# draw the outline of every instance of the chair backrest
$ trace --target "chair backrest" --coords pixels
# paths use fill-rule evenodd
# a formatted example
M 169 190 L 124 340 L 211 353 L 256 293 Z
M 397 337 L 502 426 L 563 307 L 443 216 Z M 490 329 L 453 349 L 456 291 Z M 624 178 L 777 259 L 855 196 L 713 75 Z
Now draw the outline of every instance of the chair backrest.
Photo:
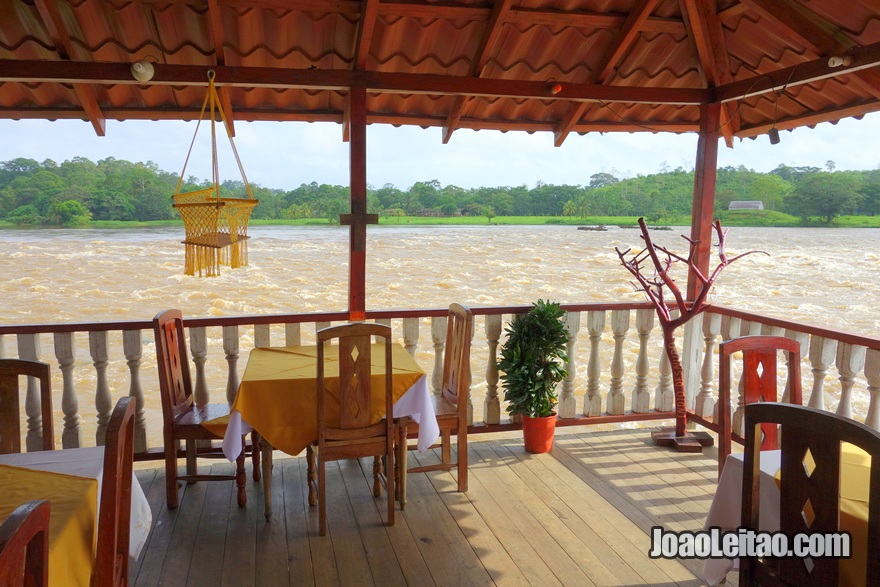
M 760 438 L 764 424 L 779 426 L 781 438 L 781 467 L 778 479 L 780 490 L 780 531 L 793 538 L 796 533 L 830 533 L 839 531 L 839 510 L 841 459 L 841 442 L 851 443 L 867 452 L 871 458 L 870 475 L 863 476 L 866 483 L 870 479 L 867 531 L 867 584 L 877 584 L 880 577 L 880 527 L 880 432 L 854 420 L 828 412 L 803 406 L 780 403 L 755 403 L 745 407 L 745 445 L 743 478 L 742 527 L 759 529 Z M 838 557 L 826 556 L 807 559 L 795 557 L 758 560 L 754 558 L 743 558 L 740 562 L 740 584 L 838 585 Z
M 43 500 L 34 500 L 17 507 L 0 526 L 0 585 L 12 587 L 24 586 L 31 587 L 46 586 L 48 582 L 48 530 L 50 514 L 50 502 Z
M 193 404 L 192 388 L 182 315 L 179 310 L 169 309 L 156 315 L 153 320 L 163 417 L 165 422 L 171 422 L 179 414 L 187 410 Z
M 325 401 L 325 373 L 324 358 L 326 349 L 324 344 L 332 339 L 338 339 L 339 375 L 339 417 L 338 429 L 351 430 L 366 428 L 371 425 L 371 405 L 372 397 L 371 368 L 372 336 L 384 339 L 386 374 L 384 387 L 386 414 L 392 414 L 393 399 L 392 395 L 391 328 L 385 325 L 369 323 L 351 323 L 325 328 L 317 332 L 317 399 L 319 440 L 326 434 Z M 389 434 L 391 424 L 388 417 Z
M 719 400 L 718 409 L 719 431 L 719 476 L 725 460 L 731 449 L 731 396 L 732 379 L 731 356 L 737 352 L 742 352 L 742 385 L 744 406 L 756 402 L 777 402 L 777 363 L 779 350 L 788 354 L 788 377 L 789 403 L 801 405 L 802 401 L 802 394 L 800 364 L 800 344 L 795 340 L 784 337 L 759 335 L 739 337 L 719 344 Z M 778 446 L 776 426 L 765 426 L 761 445 L 763 450 L 775 450 Z
M 126 396 L 117 402 L 108 424 L 106 435 L 97 540 L 97 550 L 94 587 L 110 587 L 128 584 L 128 574 L 134 440 L 134 421 L 135 401 Z
M 443 367 L 442 385 L 441 389 L 443 397 L 463 410 L 466 418 L 466 414 L 470 381 L 470 349 L 473 332 L 473 313 L 469 308 L 461 304 L 453 303 L 449 308 L 446 343 Z
M 42 423 L 42 450 L 54 450 L 54 433 L 50 369 L 47 363 L 17 359 L 0 359 L 0 454 L 21 453 L 21 432 L 20 423 L 21 419 L 19 385 L 19 376 L 33 377 L 39 379 Z

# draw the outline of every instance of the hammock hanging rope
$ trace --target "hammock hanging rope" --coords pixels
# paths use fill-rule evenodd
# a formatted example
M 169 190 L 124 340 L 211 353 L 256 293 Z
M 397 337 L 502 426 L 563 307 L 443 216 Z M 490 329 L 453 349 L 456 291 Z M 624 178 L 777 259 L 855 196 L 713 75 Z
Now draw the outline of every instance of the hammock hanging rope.
M 219 276 L 221 264 L 234 268 L 248 265 L 247 244 L 247 227 L 251 212 L 258 202 L 254 197 L 243 168 L 214 84 L 215 73 L 211 69 L 208 73 L 208 90 L 204 100 L 193 138 L 173 197 L 173 206 L 180 213 L 184 223 L 185 233 L 185 275 Z M 211 125 L 212 165 L 212 186 L 202 189 L 181 193 L 187 165 L 202 121 L 207 110 Z M 221 196 L 218 165 L 215 112 L 219 113 L 225 129 L 246 190 L 247 198 L 225 198 Z

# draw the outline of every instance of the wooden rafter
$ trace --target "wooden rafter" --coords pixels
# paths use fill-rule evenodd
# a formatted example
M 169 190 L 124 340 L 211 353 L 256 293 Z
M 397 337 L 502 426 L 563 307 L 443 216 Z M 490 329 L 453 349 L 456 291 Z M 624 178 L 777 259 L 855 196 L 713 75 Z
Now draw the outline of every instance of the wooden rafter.
M 369 54 L 378 14 L 379 0 L 363 0 L 357 32 L 354 54 L 352 61 L 352 69 L 361 71 L 365 69 Z M 351 94 L 346 95 L 346 104 L 343 119 L 343 141 L 347 143 L 350 139 L 351 125 Z
M 472 62 L 470 73 L 471 77 L 481 77 L 484 68 L 499 36 L 501 28 L 511 7 L 512 0 L 496 0 L 489 21 L 482 37 L 476 54 Z M 457 97 L 444 126 L 442 140 L 444 144 L 448 143 L 452 134 L 457 127 L 470 97 L 464 96 Z
M 635 41 L 644 24 L 660 0 L 640 0 L 639 4 L 635 6 L 625 21 L 609 47 L 588 78 L 586 83 L 605 83 L 622 57 Z M 584 103 L 576 103 L 571 105 L 569 112 L 554 133 L 554 143 L 557 147 L 561 145 L 584 114 L 588 105 Z
M 35 0 L 35 5 L 48 34 L 61 59 L 65 61 L 71 60 L 73 56 L 73 44 L 60 16 L 56 4 L 50 0 Z M 93 86 L 80 83 L 74 83 L 73 88 L 82 107 L 98 136 L 106 136 L 106 119 L 98 103 Z
M 720 21 L 715 12 L 715 3 L 704 0 L 681 0 L 682 13 L 689 23 L 689 30 L 709 87 L 716 87 L 729 83 L 733 80 L 728 53 Z M 734 118 L 735 109 L 732 104 L 723 104 L 721 108 L 721 132 L 728 147 L 733 147 L 733 139 L 738 126 Z
M 225 65 L 225 37 L 223 24 L 218 0 L 208 0 L 208 8 L 210 23 L 214 45 L 215 63 L 219 66 Z M 227 132 L 230 137 L 235 137 L 234 118 L 234 114 L 230 94 L 230 89 L 223 86 L 218 86 L 218 94 L 221 105 L 225 115 Z
M 852 52 L 858 45 L 830 23 L 803 6 L 787 0 L 743 0 L 763 16 L 770 19 L 793 38 L 806 44 L 820 58 Z M 876 97 L 880 99 L 880 74 L 875 70 L 860 71 L 852 78 L 856 84 Z

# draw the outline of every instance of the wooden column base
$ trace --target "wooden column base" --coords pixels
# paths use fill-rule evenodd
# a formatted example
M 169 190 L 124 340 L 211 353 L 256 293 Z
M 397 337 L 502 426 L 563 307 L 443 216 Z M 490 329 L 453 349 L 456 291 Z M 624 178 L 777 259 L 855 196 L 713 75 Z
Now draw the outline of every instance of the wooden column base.
M 675 427 L 669 427 L 657 428 L 651 432 L 652 440 L 659 446 L 672 446 L 681 452 L 701 452 L 703 447 L 713 446 L 714 440 L 712 436 L 705 432 L 686 432 L 684 436 L 676 436 L 675 431 Z

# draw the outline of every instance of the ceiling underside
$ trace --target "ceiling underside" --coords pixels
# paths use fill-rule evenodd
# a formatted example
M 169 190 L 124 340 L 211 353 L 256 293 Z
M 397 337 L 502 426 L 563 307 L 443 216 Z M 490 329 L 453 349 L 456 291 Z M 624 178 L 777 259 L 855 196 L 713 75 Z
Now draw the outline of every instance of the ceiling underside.
M 735 137 L 754 137 L 774 127 L 786 129 L 880 111 L 880 4 L 875 0 L 465 0 L 437 2 L 422 0 L 8 0 L 0 2 L 0 118 L 85 119 L 102 135 L 106 119 L 192 119 L 199 116 L 209 69 L 215 71 L 222 103 L 234 120 L 331 121 L 347 125 L 349 87 L 363 84 L 367 93 L 367 123 L 442 127 L 445 142 L 460 128 L 552 132 L 558 145 L 571 133 L 626 131 L 699 131 L 701 104 L 721 103 L 721 132 L 730 145 Z M 149 83 L 135 82 L 129 66 L 140 59 L 154 63 L 155 75 Z

